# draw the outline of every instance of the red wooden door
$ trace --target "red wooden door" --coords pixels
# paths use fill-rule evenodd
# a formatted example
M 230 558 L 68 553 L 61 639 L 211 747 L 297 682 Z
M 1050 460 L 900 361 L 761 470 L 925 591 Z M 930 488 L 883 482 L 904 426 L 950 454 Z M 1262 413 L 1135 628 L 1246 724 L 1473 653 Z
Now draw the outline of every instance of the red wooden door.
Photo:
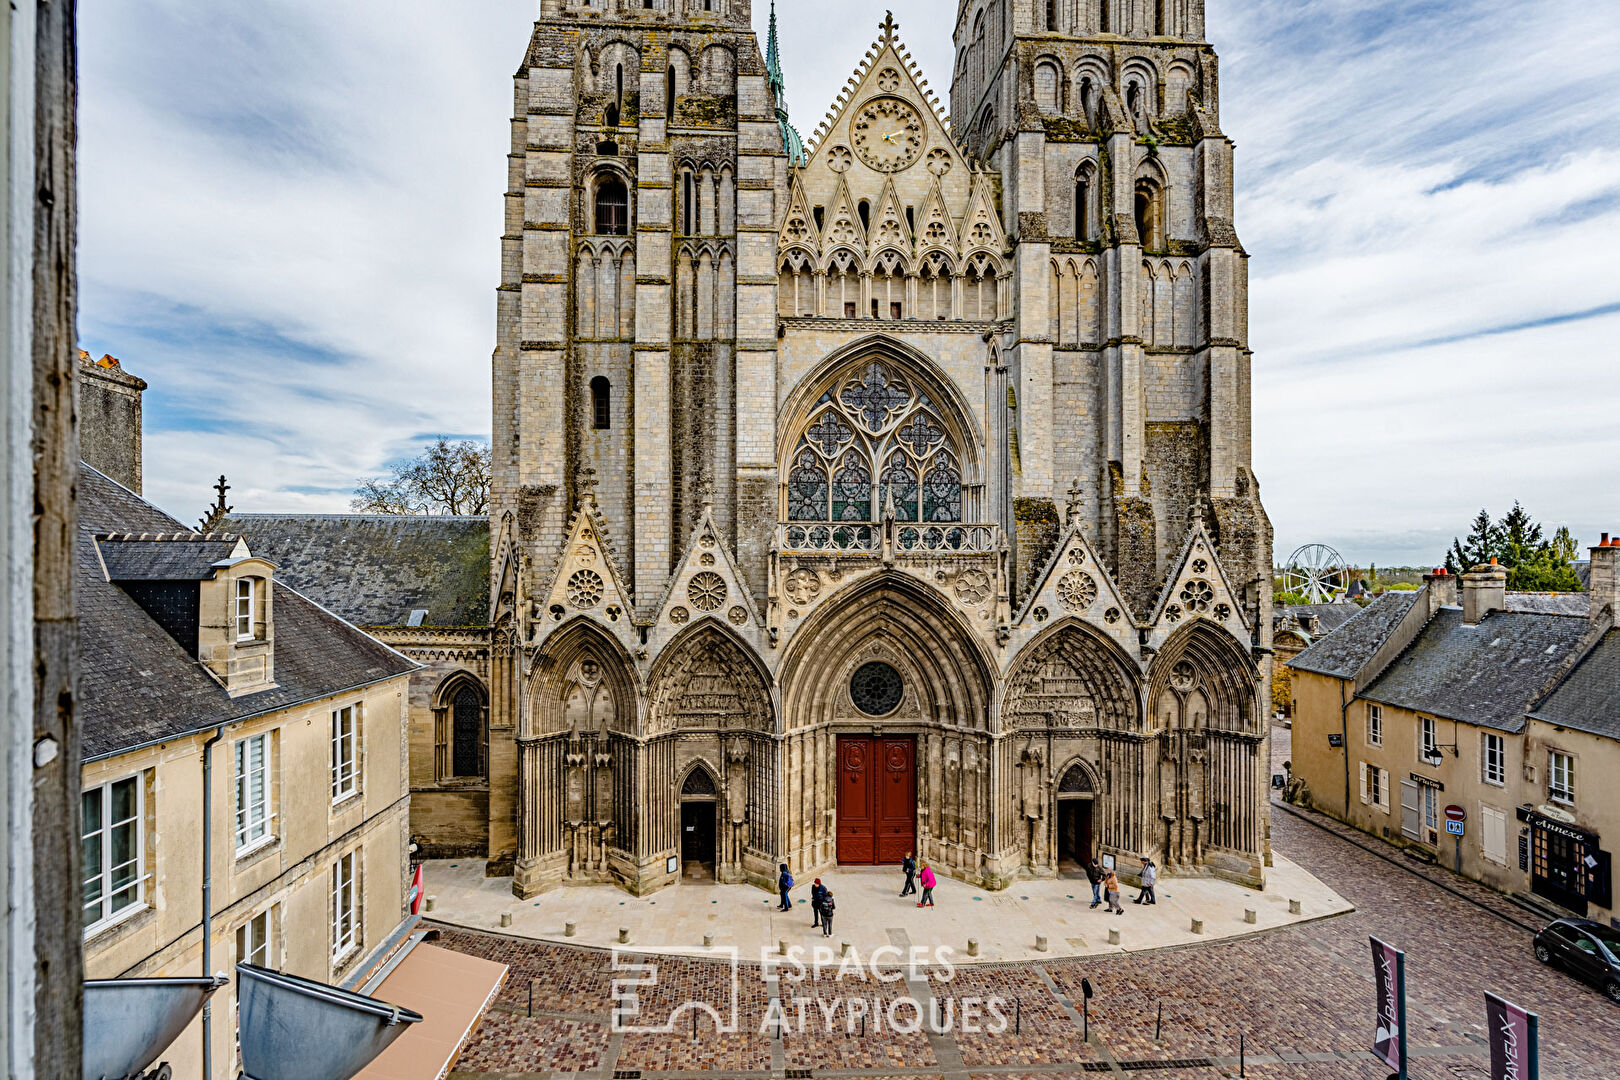
M 878 737 L 861 735 L 838 737 L 837 862 L 846 865 L 896 864 L 915 847 L 916 808 L 915 741 L 909 737 Z

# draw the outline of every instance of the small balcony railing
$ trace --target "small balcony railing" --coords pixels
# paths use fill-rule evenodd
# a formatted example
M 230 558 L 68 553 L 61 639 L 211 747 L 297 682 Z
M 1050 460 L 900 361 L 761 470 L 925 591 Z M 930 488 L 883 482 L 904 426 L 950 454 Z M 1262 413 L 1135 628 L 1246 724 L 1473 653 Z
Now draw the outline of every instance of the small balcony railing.
M 777 529 L 777 548 L 782 554 L 815 555 L 880 556 L 884 551 L 886 530 L 890 530 L 892 549 L 895 555 L 968 554 L 990 554 L 1001 550 L 1001 529 L 995 524 L 948 523 L 925 524 L 893 522 L 881 523 L 856 523 L 784 522 Z

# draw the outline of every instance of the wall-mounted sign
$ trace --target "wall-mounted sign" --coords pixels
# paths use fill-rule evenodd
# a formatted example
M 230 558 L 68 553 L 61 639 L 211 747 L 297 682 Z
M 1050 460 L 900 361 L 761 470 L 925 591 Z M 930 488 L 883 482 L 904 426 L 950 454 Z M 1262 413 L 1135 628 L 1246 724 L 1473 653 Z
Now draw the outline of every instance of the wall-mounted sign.
M 672 874 L 677 873 L 679 865 L 678 857 L 674 856 L 669 856 L 666 862 L 666 873 Z
M 1344 738 L 1342 734 L 1333 733 L 1328 735 L 1329 744 L 1331 748 L 1342 748 L 1344 744 Z
M 1462 822 L 1466 821 L 1466 812 L 1464 808 L 1457 805 L 1453 804 L 1445 807 L 1444 813 L 1448 821 Z
M 1465 826 L 1464 822 L 1455 820 L 1446 820 L 1446 833 L 1460 837 L 1465 835 Z

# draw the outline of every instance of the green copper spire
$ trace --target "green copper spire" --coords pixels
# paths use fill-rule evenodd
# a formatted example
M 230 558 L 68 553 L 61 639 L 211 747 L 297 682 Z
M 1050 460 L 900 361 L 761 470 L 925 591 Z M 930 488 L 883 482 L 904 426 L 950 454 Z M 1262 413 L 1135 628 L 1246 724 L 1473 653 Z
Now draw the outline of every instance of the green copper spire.
M 785 80 L 781 68 L 775 4 L 772 0 L 770 15 L 766 58 L 769 83 L 776 103 L 775 110 L 790 165 L 797 166 L 804 164 L 807 158 L 800 135 L 790 122 L 785 97 Z

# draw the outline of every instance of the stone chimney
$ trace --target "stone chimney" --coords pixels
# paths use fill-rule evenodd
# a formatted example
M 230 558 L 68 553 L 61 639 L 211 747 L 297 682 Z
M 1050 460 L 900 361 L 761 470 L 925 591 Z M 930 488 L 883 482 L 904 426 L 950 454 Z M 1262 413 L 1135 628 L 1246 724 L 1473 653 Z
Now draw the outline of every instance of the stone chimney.
M 89 465 L 137 494 L 142 490 L 142 394 L 148 384 L 123 370 L 118 360 L 109 354 L 95 362 L 86 351 L 80 350 L 76 384 L 81 448 L 80 456 Z
M 1458 578 L 1442 567 L 1436 569 L 1431 573 L 1423 576 L 1427 599 L 1428 614 L 1431 619 L 1442 607 L 1455 606 L 1459 603 L 1458 588 Z
M 1506 587 L 1507 575 L 1493 558 L 1490 563 L 1476 566 L 1462 576 L 1462 602 L 1465 625 L 1478 625 L 1489 613 L 1506 610 Z
M 1612 618 L 1620 622 L 1620 536 L 1611 541 L 1609 533 L 1603 533 L 1600 544 L 1591 549 L 1589 588 L 1590 615 L 1595 620 L 1602 616 L 1605 610 L 1610 611 Z

